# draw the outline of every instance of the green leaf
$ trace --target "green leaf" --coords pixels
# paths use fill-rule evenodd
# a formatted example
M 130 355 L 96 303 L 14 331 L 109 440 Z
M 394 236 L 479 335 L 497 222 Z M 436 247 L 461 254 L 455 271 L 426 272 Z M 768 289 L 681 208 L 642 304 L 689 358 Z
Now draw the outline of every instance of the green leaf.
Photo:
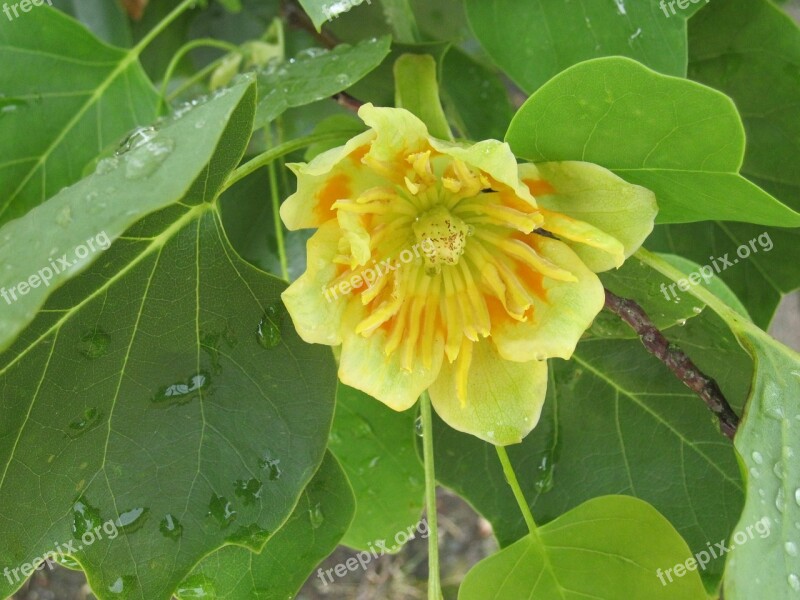
M 692 288 L 691 293 L 707 303 L 726 323 L 755 362 L 755 373 L 747 402 L 747 408 L 735 438 L 735 446 L 741 460 L 747 484 L 745 505 L 730 544 L 729 563 L 725 573 L 725 597 L 740 600 L 757 597 L 794 598 L 800 590 L 797 525 L 800 520 L 800 470 L 794 455 L 798 440 L 798 422 L 800 418 L 800 354 L 780 344 L 703 288 Z M 639 257 L 674 281 L 684 274 L 658 256 L 641 250 Z
M 756 371 L 745 417 L 736 435 L 735 444 L 747 472 L 747 492 L 745 506 L 733 537 L 724 583 L 725 597 L 734 600 L 757 598 L 794 598 L 800 591 L 800 541 L 797 524 L 800 520 L 800 470 L 794 453 L 800 441 L 800 355 L 754 328 L 740 329 L 740 339 L 756 362 Z M 756 537 L 751 531 L 756 526 L 760 535 Z
M 505 86 L 498 76 L 488 68 L 458 48 L 452 46 L 444 57 L 441 72 L 443 97 L 448 113 L 461 131 L 463 136 L 473 140 L 502 139 L 513 116 L 511 104 Z
M 415 408 L 399 413 L 358 390 L 339 383 L 336 414 L 329 444 L 329 448 L 339 459 L 353 487 L 357 501 L 356 516 L 343 541 L 349 547 L 365 550 L 378 539 L 391 539 L 410 524 L 418 521 L 423 508 L 424 472 L 415 450 Z
M 533 162 L 568 160 L 581 160 L 595 163 L 610 169 L 627 181 L 641 185 L 656 193 L 659 207 L 658 223 L 677 223 L 717 219 L 781 226 L 800 226 L 800 214 L 790 209 L 738 174 L 744 151 L 744 133 L 740 119 L 731 100 L 719 92 L 687 80 L 661 75 L 631 60 L 622 58 L 603 58 L 579 64 L 557 75 L 528 99 L 511 122 L 506 138 L 517 155 Z
M 729 2 L 714 2 L 690 22 L 690 56 L 689 75 L 694 79 L 724 92 L 735 100 L 749 140 L 741 173 L 795 209 L 800 208 L 800 175 L 791 160 L 800 153 L 800 123 L 797 118 L 800 101 L 800 77 L 789 75 L 800 72 L 800 31 L 794 21 L 770 3 L 762 0 L 733 0 Z M 656 250 L 677 253 L 702 263 L 727 253 L 734 257 L 738 247 L 765 235 L 774 241 L 776 251 L 768 253 L 761 251 L 720 274 L 747 307 L 757 325 L 767 328 L 782 296 L 800 287 L 800 262 L 785 259 L 800 249 L 800 233 L 785 229 L 770 229 L 734 223 L 717 222 L 657 230 L 648 246 Z
M 435 137 L 446 140 L 453 140 L 449 125 L 443 111 L 439 96 L 439 89 L 435 59 L 431 55 L 409 54 L 404 54 L 395 61 L 394 66 L 395 87 L 396 93 L 395 106 L 409 111 L 422 120 L 426 125 L 430 134 Z
M 261 552 L 256 554 L 246 549 L 232 546 L 225 547 L 203 560 L 179 587 L 177 597 L 182 600 L 210 597 L 219 600 L 281 600 L 294 597 L 316 565 L 335 549 L 353 517 L 355 502 L 347 478 L 334 457 L 328 452 L 321 466 L 306 488 L 288 521 L 270 538 Z M 207 595 L 200 596 L 200 590 Z
M 772 228 L 747 224 L 716 221 L 712 222 L 657 227 L 645 245 L 650 249 L 682 256 L 704 265 L 717 266 L 718 275 L 731 289 L 744 306 L 756 325 L 763 328 L 768 326 L 782 297 L 800 286 L 800 261 L 786 260 L 787 256 L 796 255 L 800 242 L 800 230 Z
M 566 3 L 549 0 L 466 0 L 467 15 L 475 35 L 491 57 L 525 92 L 532 92 L 563 70 L 583 61 L 603 56 L 625 56 L 637 60 L 662 73 L 685 77 L 687 60 L 686 19 L 691 11 L 667 18 L 655 0 L 649 2 L 577 0 Z
M 21 215 L 79 179 L 84 167 L 105 148 L 136 126 L 152 122 L 155 118 L 156 93 L 137 60 L 142 48 L 126 51 L 105 45 L 74 20 L 47 6 L 43 6 L 13 22 L 0 19 L 0 64 L 14 66 L 0 70 L 0 88 L 5 97 L 0 98 L 0 179 L 3 183 L 0 199 L 0 224 Z
M 188 187 L 181 181 L 170 205 L 136 223 L 93 263 L 50 295 L 39 314 L 0 358 L 0 504 L 4 507 L 0 525 L 0 564 L 21 565 L 54 550 L 53 541 L 76 540 L 76 550 L 67 552 L 82 566 L 97 597 L 167 600 L 200 559 L 227 543 L 258 550 L 270 533 L 281 527 L 322 460 L 333 411 L 336 369 L 329 351 L 300 341 L 279 298 L 286 284 L 248 265 L 232 251 L 221 224 L 216 198 L 249 141 L 255 107 L 255 86 L 243 84 L 182 117 L 194 131 L 210 130 L 212 154 Z M 148 186 L 166 187 L 158 176 L 183 148 L 203 157 L 193 134 L 178 136 L 180 120 L 175 126 L 174 150 L 158 170 L 135 181 L 125 178 L 129 168 L 142 169 L 134 148 L 111 173 L 94 175 L 65 193 L 85 195 L 94 185 L 101 193 L 112 181 L 117 191 L 102 198 L 109 206 L 147 195 Z M 87 532 L 112 521 L 120 535 L 87 542 Z M 6 597 L 23 582 L 0 579 L 0 596 Z M 177 170 L 172 176 L 180 181 L 193 172 Z M 221 137 L 218 114 L 225 115 L 227 125 Z M 20 220 L 36 222 L 35 212 Z
M 365 0 L 299 0 L 300 4 L 310 17 L 318 32 L 320 31 L 323 24 L 327 23 L 365 2 Z M 372 0 L 366 0 L 368 4 Z
M 663 364 L 645 352 L 638 340 L 587 340 L 580 343 L 571 361 L 550 360 L 550 386 L 539 425 L 520 443 L 507 449 L 537 522 L 549 522 L 579 504 L 599 495 L 625 493 L 650 503 L 668 518 L 695 552 L 703 549 L 708 541 L 725 539 L 739 516 L 742 500 L 742 485 L 732 446 L 720 433 L 704 403 L 673 377 Z M 504 546 L 522 537 L 527 530 L 491 446 L 438 423 L 435 433 L 437 478 L 464 497 L 491 522 L 500 544 Z M 704 329 L 705 313 L 667 332 L 671 340 L 691 329 L 692 346 L 685 347 L 691 357 L 711 355 L 714 361 L 702 361 L 735 406 L 743 398 L 750 370 L 749 361 L 723 326 Z M 711 562 L 702 576 L 713 586 L 722 574 L 723 560 Z
M 210 102 L 162 126 L 142 129 L 131 137 L 118 155 L 101 161 L 95 174 L 63 190 L 50 200 L 30 211 L 25 218 L 10 222 L 0 229 L 0 256 L 5 267 L 0 274 L 0 292 L 4 305 L 0 315 L 0 350 L 5 349 L 37 314 L 38 310 L 55 290 L 101 257 L 102 244 L 113 242 L 142 217 L 172 204 L 190 191 L 193 184 L 204 171 L 215 152 L 225 155 L 225 148 L 219 148 L 236 106 L 252 104 L 255 91 L 250 80 L 223 92 L 218 101 Z M 233 124 L 239 137 L 248 136 L 246 117 L 238 117 L 242 122 Z M 22 281 L 31 288 L 23 295 L 19 288 Z M 87 252 L 90 239 L 98 250 Z M 24 243 L 26 249 L 23 254 L 17 250 Z M 43 230 L 49 233 L 45 236 L 38 234 Z M 30 279 L 37 276 L 40 283 Z
M 669 583 L 662 572 L 678 563 L 684 563 L 692 556 L 685 542 L 665 518 L 645 502 L 624 496 L 606 496 L 588 501 L 505 549 L 479 563 L 466 576 L 459 591 L 458 600 L 504 600 L 514 598 L 557 598 L 565 600 L 588 598 L 611 600 L 626 598 L 705 600 L 707 596 L 697 572 L 697 562 L 692 562 L 694 568 Z
M 260 99 L 256 119 L 256 128 L 262 127 L 277 117 L 290 107 L 297 107 L 327 98 L 346 89 L 361 79 L 380 64 L 389 53 L 391 39 L 386 36 L 363 41 L 355 46 L 339 45 L 330 52 L 318 49 L 308 51 L 285 64 L 271 66 L 258 74 L 259 90 Z

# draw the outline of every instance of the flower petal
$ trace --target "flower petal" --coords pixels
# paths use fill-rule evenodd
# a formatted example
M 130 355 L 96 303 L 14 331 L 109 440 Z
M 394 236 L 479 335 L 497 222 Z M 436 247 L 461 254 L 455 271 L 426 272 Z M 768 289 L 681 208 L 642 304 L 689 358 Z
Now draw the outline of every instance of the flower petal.
M 458 360 L 451 364 L 445 361 L 438 378 L 429 390 L 433 406 L 439 416 L 454 429 L 474 435 L 492 444 L 503 445 L 518 443 L 529 433 L 538 422 L 545 399 L 547 384 L 547 365 L 545 361 L 511 362 L 500 356 L 494 346 L 487 338 L 474 344 L 465 387 L 465 403 L 459 400 L 460 377 Z
M 527 187 L 519 182 L 517 161 L 508 144 L 495 140 L 485 140 L 469 146 L 464 146 L 457 143 L 443 141 L 432 139 L 431 144 L 434 149 L 441 153 L 459 160 L 490 175 L 494 180 L 505 185 L 514 192 L 517 197 L 523 199 L 533 208 L 537 207 L 537 202 Z
M 538 294 L 533 294 L 533 309 L 527 321 L 517 321 L 501 310 L 492 311 L 492 338 L 500 354 L 504 359 L 521 362 L 534 359 L 541 360 L 554 357 L 569 359 L 582 335 L 602 308 L 605 298 L 603 286 L 598 277 L 586 267 L 574 251 L 563 242 L 534 234 L 529 237 L 528 243 L 543 257 L 571 273 L 578 279 L 574 282 L 565 282 L 546 277 L 541 278 L 541 288 Z
M 600 272 L 619 266 L 621 258 L 626 258 L 636 251 L 652 230 L 657 210 L 655 195 L 647 189 L 628 183 L 603 167 L 589 163 L 572 161 L 519 165 L 519 177 L 527 185 L 540 207 L 562 214 L 592 226 L 601 232 L 621 242 L 623 250 L 620 258 L 608 244 L 608 240 L 589 230 L 583 233 L 588 244 L 575 241 L 581 234 L 569 236 L 570 224 L 565 221 L 559 225 L 565 229 L 561 237 L 578 255 L 593 272 Z
M 343 146 L 337 147 L 318 155 L 309 163 L 292 163 L 287 165 L 297 176 L 297 192 L 285 200 L 280 209 L 281 218 L 289 230 L 318 227 L 336 215 L 331 207 L 335 201 L 354 197 L 370 187 L 380 184 L 380 180 L 362 167 L 361 160 L 375 138 L 375 131 L 366 131 L 351 139 Z
M 402 411 L 412 406 L 423 392 L 436 380 L 442 364 L 444 353 L 443 339 L 439 335 L 434 338 L 433 358 L 431 368 L 426 368 L 422 360 L 415 361 L 412 371 L 403 368 L 403 353 L 397 350 L 387 356 L 385 350 L 387 346 L 387 332 L 379 328 L 367 338 L 354 332 L 354 328 L 347 327 L 343 342 L 340 360 L 339 377 L 342 382 L 360 390 L 383 402 L 392 409 Z M 346 316 L 345 321 L 354 324 L 364 313 L 364 307 L 354 301 L 347 310 L 351 313 L 359 313 Z
M 336 291 L 328 288 L 340 272 L 334 260 L 338 253 L 338 244 L 342 233 L 336 221 L 329 221 L 321 226 L 307 242 L 307 270 L 282 293 L 282 299 L 301 338 L 308 343 L 317 343 L 329 345 L 337 345 L 341 343 L 340 330 L 345 307 L 347 302 L 347 296 L 338 295 Z

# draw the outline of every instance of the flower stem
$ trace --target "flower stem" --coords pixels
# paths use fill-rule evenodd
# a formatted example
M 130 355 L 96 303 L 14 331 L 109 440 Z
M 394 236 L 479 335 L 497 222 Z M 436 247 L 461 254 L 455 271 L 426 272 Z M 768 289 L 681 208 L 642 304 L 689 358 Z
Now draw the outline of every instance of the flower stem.
M 438 529 L 437 522 L 436 482 L 434 463 L 431 403 L 429 395 L 427 391 L 420 396 L 420 407 L 423 435 L 423 449 L 426 490 L 426 501 L 429 535 L 428 539 L 429 551 L 429 567 L 428 600 L 442 600 L 439 564 Z
M 294 139 L 272 148 L 250 160 L 233 171 L 223 186 L 223 191 L 260 168 L 267 165 L 273 161 L 295 151 L 309 146 L 315 143 L 345 141 L 354 135 L 354 131 L 337 131 L 317 134 Z
M 280 206 L 281 200 L 278 186 L 276 162 L 272 160 L 267 166 L 269 173 L 269 182 L 275 235 L 281 269 L 282 277 L 289 282 L 289 276 L 288 261 L 285 244 L 283 225 L 280 215 Z M 268 147 L 273 146 L 273 137 L 270 123 L 264 129 L 265 140 Z
M 504 446 L 496 446 L 497 453 L 503 468 L 504 474 L 507 481 L 513 492 L 526 523 L 531 534 L 536 533 L 537 527 L 534 519 L 519 483 L 514 470 Z

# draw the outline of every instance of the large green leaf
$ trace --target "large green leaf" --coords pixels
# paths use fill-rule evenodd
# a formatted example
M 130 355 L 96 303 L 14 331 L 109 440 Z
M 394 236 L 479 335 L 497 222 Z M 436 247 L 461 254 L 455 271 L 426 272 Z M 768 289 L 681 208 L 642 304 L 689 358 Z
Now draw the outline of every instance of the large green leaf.
M 557 75 L 530 97 L 514 118 L 505 137 L 516 154 L 531 161 L 584 160 L 609 168 L 627 181 L 641 185 L 655 192 L 659 207 L 658 223 L 678 223 L 718 219 L 788 227 L 800 225 L 800 214 L 785 206 L 739 174 L 744 152 L 744 131 L 735 107 L 729 98 L 710 88 L 683 79 L 661 75 L 627 58 L 603 58 L 579 64 Z
M 800 152 L 800 120 L 797 116 L 800 103 L 800 31 L 794 21 L 766 0 L 732 0 L 728 2 L 714 2 L 690 22 L 690 77 L 724 92 L 735 101 L 744 123 L 748 141 L 742 173 L 796 210 L 800 206 L 800 176 L 792 161 Z M 727 253 L 734 257 L 738 247 L 767 233 L 776 249 L 768 253 L 761 251 L 720 274 L 747 306 L 755 322 L 762 328 L 767 327 L 782 296 L 800 287 L 800 262 L 786 259 L 788 255 L 796 255 L 800 246 L 799 232 L 790 230 L 758 227 L 734 223 L 715 222 L 706 224 L 676 227 L 671 226 L 656 234 L 649 245 L 655 249 L 681 254 L 703 263 Z
M 249 140 L 255 108 L 255 86 L 244 84 L 182 117 L 194 130 L 219 131 L 218 109 L 226 116 L 227 126 L 191 185 L 176 186 L 172 204 L 136 223 L 79 276 L 73 277 L 50 295 L 40 313 L 0 357 L 0 537 L 0 564 L 21 565 L 54 550 L 54 541 L 75 540 L 75 550 L 67 552 L 83 567 L 98 598 L 167 599 L 200 559 L 227 543 L 259 550 L 267 536 L 281 527 L 323 458 L 333 410 L 335 366 L 328 350 L 307 345 L 298 338 L 279 299 L 286 284 L 248 265 L 233 252 L 221 224 L 216 200 L 231 170 L 237 165 Z M 114 181 L 116 192 L 104 197 L 109 205 L 129 200 L 127 189 L 144 197 L 180 147 L 194 148 L 195 136 L 174 131 L 174 152 L 162 163 L 151 165 L 132 149 L 107 173 L 94 175 L 63 194 L 71 198 L 94 192 L 100 197 Z M 89 544 L 82 536 L 112 520 L 121 532 Z M 8 596 L 22 581 L 0 580 L 0 595 Z M 179 161 L 173 176 L 180 181 L 193 173 Z M 33 212 L 20 221 L 36 221 Z
M 692 3 L 691 10 L 679 11 L 676 16 L 665 16 L 657 1 L 576 0 L 566 3 L 559 0 L 466 0 L 467 14 L 475 35 L 491 57 L 524 91 L 533 92 L 551 78 L 570 66 L 594 58 L 608 56 L 626 56 L 637 60 L 662 73 L 684 77 L 686 71 L 686 19 L 698 6 Z
M 215 154 L 234 160 L 221 141 L 226 128 L 231 127 L 238 139 L 246 139 L 250 132 L 245 115 L 232 120 L 232 115 L 237 106 L 253 102 L 254 87 L 250 81 L 244 82 L 219 94 L 219 101 L 210 102 L 156 128 L 145 128 L 131 138 L 128 151 L 101 161 L 94 175 L 63 190 L 47 202 L 34 208 L 24 218 L 7 223 L 0 231 L 0 253 L 4 267 L 0 275 L 0 292 L 4 300 L 0 318 L 0 349 L 5 349 L 31 320 L 52 292 L 101 257 L 101 242 L 113 242 L 128 228 L 146 215 L 173 203 L 188 193 Z M 20 282 L 29 282 L 27 293 L 19 292 Z M 85 252 L 91 239 L 97 252 Z M 37 276 L 40 283 L 30 279 Z M 22 243 L 26 249 L 19 252 Z M 100 244 L 94 239 L 101 236 Z
M 287 63 L 279 65 L 272 65 L 258 74 L 258 79 L 261 98 L 256 118 L 256 128 L 265 125 L 289 108 L 311 103 L 331 96 L 348 88 L 381 64 L 389 53 L 391 40 L 387 36 L 363 41 L 355 46 L 340 45 L 330 52 L 320 49 L 305 50 L 303 54 Z
M 329 452 L 318 471 L 305 490 L 288 521 L 270 538 L 259 555 L 243 548 L 227 546 L 203 560 L 180 586 L 177 596 L 180 600 L 211 598 L 218 600 L 283 600 L 293 598 L 315 566 L 333 551 L 353 518 L 355 503 L 347 478 L 335 459 Z
M 154 121 L 157 96 L 137 60 L 140 49 L 126 51 L 105 45 L 70 17 L 45 5 L 11 22 L 0 18 L 0 92 L 0 204 L 0 223 L 19 216 L 79 179 L 85 166 L 105 148 L 133 128 Z
M 800 355 L 776 341 L 704 289 L 692 288 L 691 293 L 707 303 L 727 324 L 755 362 L 755 371 L 744 417 L 735 438 L 735 446 L 743 466 L 747 485 L 744 509 L 728 547 L 730 552 L 724 582 L 725 597 L 736 600 L 748 600 L 752 598 L 795 598 L 800 590 L 800 525 L 800 472 L 795 455 L 800 437 L 798 433 L 800 417 Z M 674 281 L 684 274 L 658 257 L 647 252 L 640 252 L 640 256 L 651 266 Z
M 668 582 L 664 571 L 691 558 L 691 554 L 684 541 L 665 518 L 643 501 L 623 496 L 605 496 L 588 501 L 505 549 L 479 563 L 467 575 L 460 589 L 458 600 L 501 600 L 531 598 L 570 600 L 593 598 L 600 600 L 615 600 L 626 598 L 705 600 L 707 596 L 697 572 L 697 566 Z
M 652 504 L 668 518 L 695 552 L 703 549 L 708 541 L 726 538 L 738 518 L 742 500 L 740 475 L 731 444 L 721 435 L 702 401 L 676 380 L 663 364 L 646 354 L 639 341 L 595 339 L 580 343 L 572 361 L 551 360 L 548 394 L 539 424 L 519 445 L 508 447 L 508 452 L 537 521 L 548 522 L 584 501 L 600 495 L 625 493 Z M 439 422 L 435 433 L 437 477 L 468 500 L 490 521 L 502 546 L 522 537 L 526 530 L 492 447 L 472 437 L 458 433 Z M 742 400 L 748 379 L 749 361 L 723 329 L 705 324 L 705 314 L 688 321 L 685 327 L 670 328 L 668 336 L 682 342 L 683 332 L 697 347 L 686 347 L 691 357 L 700 355 L 733 403 Z M 723 560 L 714 560 L 703 574 L 712 586 L 722 574 Z M 706 357 L 710 353 L 715 358 L 710 364 Z
M 337 396 L 337 408 L 329 446 L 340 461 L 354 489 L 357 501 L 356 516 L 344 539 L 347 545 L 363 550 L 376 540 L 393 538 L 399 532 L 418 521 L 423 507 L 424 473 L 415 449 L 415 409 L 397 413 L 375 399 L 357 390 L 340 384 Z
M 309 16 L 317 30 L 321 30 L 322 25 L 330 22 L 338 18 L 352 9 L 366 2 L 368 0 L 298 0 L 303 8 Z M 371 0 L 366 3 L 371 4 Z

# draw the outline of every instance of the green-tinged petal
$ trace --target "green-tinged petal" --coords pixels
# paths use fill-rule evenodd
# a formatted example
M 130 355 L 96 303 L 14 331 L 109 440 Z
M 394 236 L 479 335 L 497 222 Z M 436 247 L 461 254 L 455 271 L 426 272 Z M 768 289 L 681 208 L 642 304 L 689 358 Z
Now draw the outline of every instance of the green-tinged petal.
M 421 151 L 427 148 L 429 134 L 424 123 L 409 111 L 397 108 L 375 107 L 370 102 L 360 107 L 357 115 L 373 130 L 376 137 L 369 154 L 372 159 L 390 164 L 398 161 L 398 157 L 402 154 L 401 160 L 405 160 L 405 155 Z M 407 164 L 401 166 L 406 169 Z
M 542 293 L 534 297 L 533 313 L 526 321 L 520 322 L 502 313 L 493 315 L 492 328 L 492 338 L 501 356 L 506 360 L 519 361 L 541 360 L 556 357 L 566 359 L 570 358 L 580 338 L 604 305 L 604 289 L 597 275 L 586 267 L 580 258 L 564 242 L 533 234 L 530 238 L 530 243 L 541 256 L 571 273 L 578 279 L 574 282 L 565 282 L 546 277 L 542 278 Z
M 451 364 L 445 361 L 438 378 L 429 390 L 433 406 L 439 416 L 454 429 L 474 435 L 492 444 L 503 445 L 518 443 L 529 433 L 538 422 L 545 397 L 547 385 L 547 361 L 511 362 L 500 356 L 491 341 L 484 339 L 474 344 L 467 378 L 465 402 L 460 402 L 457 392 L 459 360 Z
M 403 411 L 412 406 L 418 398 L 436 379 L 441 368 L 444 354 L 444 343 L 441 337 L 434 338 L 433 360 L 430 368 L 426 368 L 422 360 L 416 361 L 411 371 L 404 369 L 402 363 L 402 352 L 396 351 L 387 357 L 385 350 L 387 346 L 387 333 L 380 328 L 367 338 L 355 333 L 353 325 L 363 318 L 366 312 L 359 302 L 351 302 L 344 320 L 345 323 L 339 370 L 339 379 L 345 384 L 360 390 L 381 401 L 394 410 Z
M 585 223 L 622 243 L 624 259 L 636 251 L 652 230 L 657 210 L 655 195 L 645 188 L 628 183 L 603 167 L 585 162 L 567 161 L 535 164 L 523 164 L 519 166 L 519 176 L 532 192 L 539 206 Z M 620 256 L 615 253 L 613 246 L 607 246 L 608 251 L 600 249 L 608 244 L 606 237 L 588 234 L 587 243 L 578 242 L 565 235 L 558 236 L 573 248 L 587 266 L 595 272 L 601 272 L 619 266 Z M 561 227 L 569 228 L 566 222 Z
M 317 156 L 309 163 L 292 163 L 287 165 L 296 175 L 298 180 L 297 191 L 282 204 L 280 212 L 282 220 L 289 230 L 318 227 L 336 215 L 331 206 L 336 200 L 353 198 L 370 187 L 380 184 L 380 180 L 363 168 L 360 162 L 362 156 L 375 138 L 375 132 L 366 131 L 349 140 L 345 145 L 327 151 Z
M 537 207 L 537 202 L 525 185 L 521 184 L 518 172 L 518 165 L 515 157 L 507 143 L 494 140 L 486 140 L 468 146 L 432 139 L 431 144 L 438 152 L 463 161 L 468 165 L 481 170 L 491 176 L 494 180 L 507 186 L 520 198 L 526 201 L 533 207 Z
M 317 343 L 329 345 L 337 345 L 341 343 L 340 331 L 347 298 L 329 287 L 338 274 L 337 265 L 332 261 L 338 255 L 338 244 L 342 233 L 335 221 L 329 221 L 321 226 L 307 242 L 307 270 L 283 292 L 282 299 L 301 338 L 308 343 Z

